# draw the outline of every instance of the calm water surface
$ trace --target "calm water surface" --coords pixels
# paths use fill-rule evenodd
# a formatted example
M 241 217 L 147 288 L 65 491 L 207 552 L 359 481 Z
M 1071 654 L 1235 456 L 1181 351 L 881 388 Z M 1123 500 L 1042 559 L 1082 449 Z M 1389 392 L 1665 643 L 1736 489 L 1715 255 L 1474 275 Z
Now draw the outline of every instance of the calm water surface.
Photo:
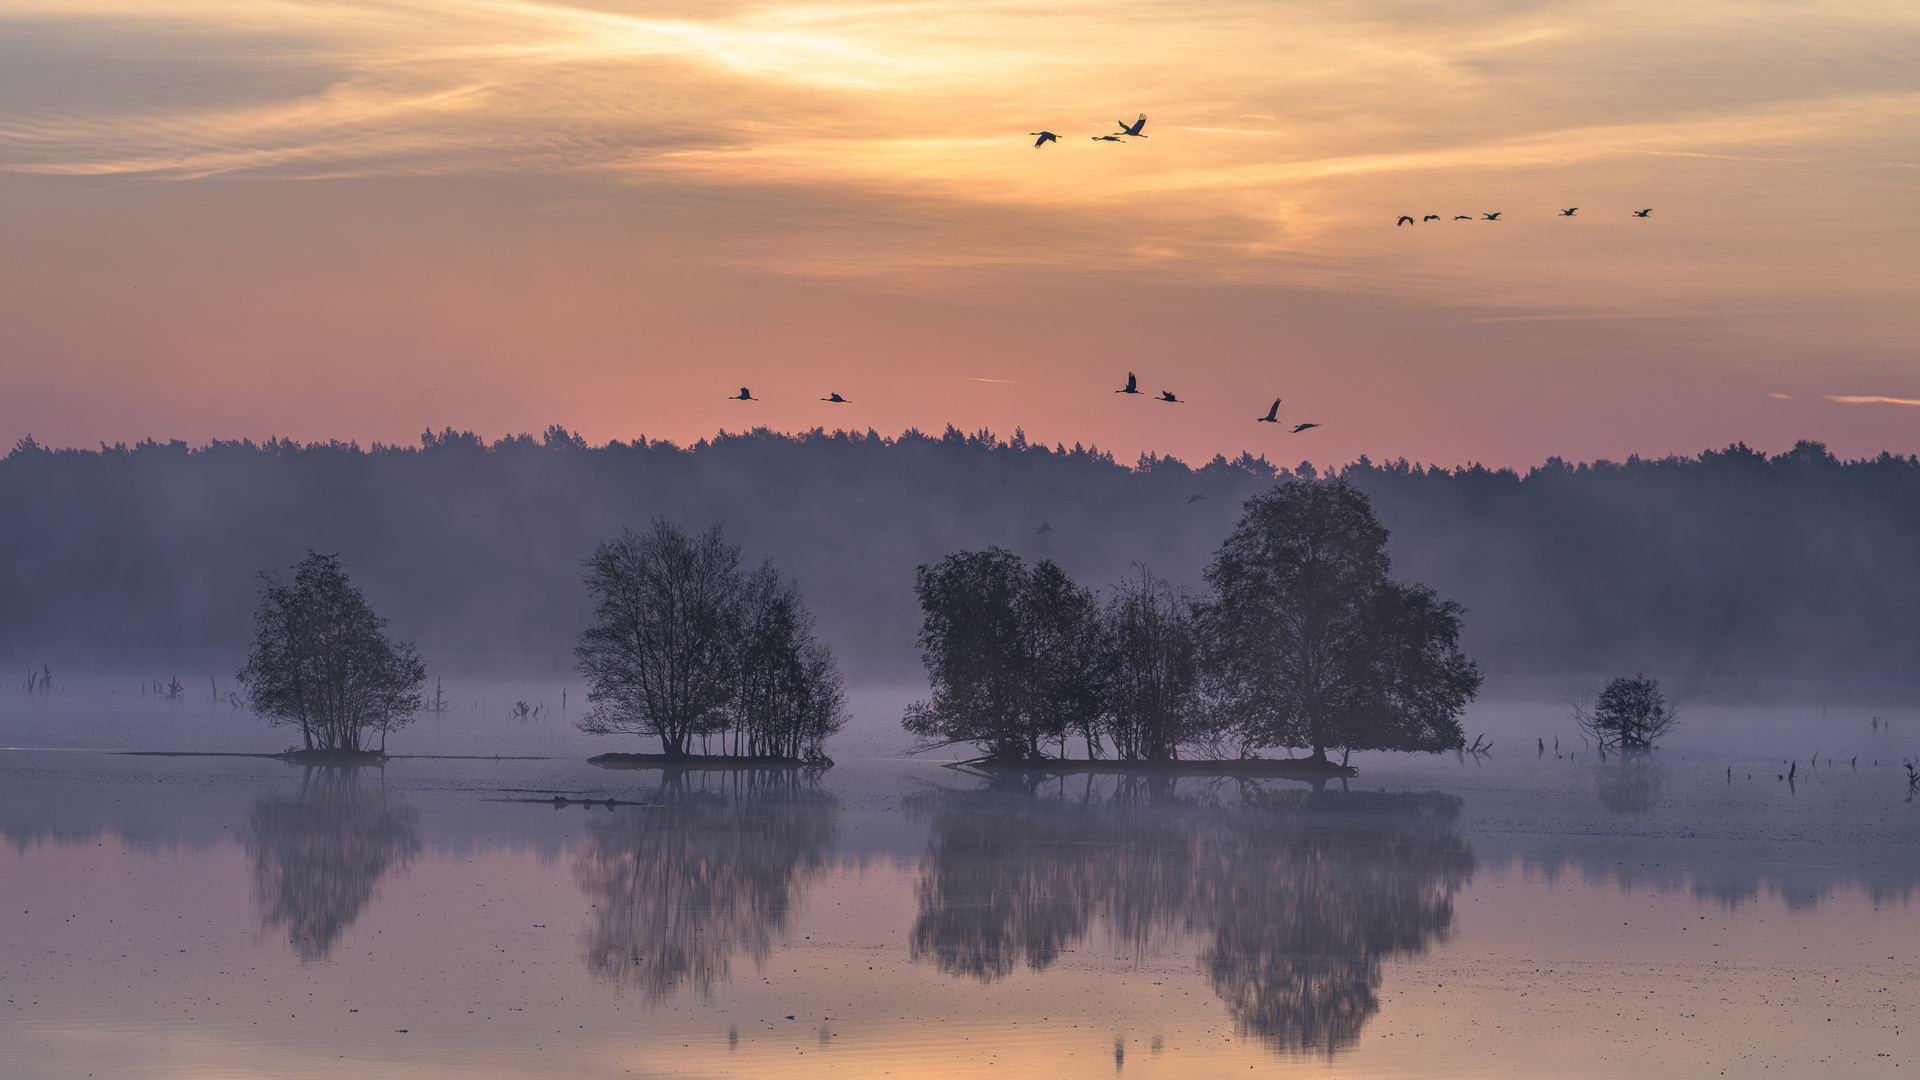
M 581 759 L 613 745 L 573 733 L 551 687 L 489 687 L 394 739 L 399 754 L 500 753 L 502 759 L 400 758 L 381 770 L 305 770 L 258 758 L 129 756 L 116 750 L 281 748 L 287 738 L 207 699 L 164 703 L 106 683 L 0 702 L 0 1010 L 6 1075 L 19 1077 L 1034 1076 L 1899 1076 L 1920 1068 L 1917 965 L 1920 816 L 1897 763 L 1920 749 L 1920 714 L 1890 711 L 1877 729 L 1863 710 L 1701 708 L 1651 763 L 1581 755 L 1560 705 L 1482 705 L 1467 726 L 1495 738 L 1490 757 L 1366 755 L 1352 784 L 1090 779 L 997 782 L 899 755 L 898 694 L 860 694 L 861 722 L 831 748 L 841 764 L 821 776 L 601 771 Z M 532 720 L 507 718 L 520 699 L 542 707 Z

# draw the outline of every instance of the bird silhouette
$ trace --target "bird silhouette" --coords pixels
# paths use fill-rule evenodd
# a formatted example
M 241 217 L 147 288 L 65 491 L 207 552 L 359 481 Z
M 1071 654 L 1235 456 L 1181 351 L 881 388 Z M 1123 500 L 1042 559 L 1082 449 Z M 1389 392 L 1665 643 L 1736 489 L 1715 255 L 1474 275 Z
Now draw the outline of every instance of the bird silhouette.
M 1269 422 L 1278 423 L 1277 417 L 1277 413 L 1282 401 L 1280 398 L 1276 398 L 1266 415 L 1260 418 L 1256 418 L 1256 422 Z
M 1322 426 L 1317 423 L 1301 423 L 1296 425 L 1291 429 L 1291 433 L 1299 433 L 1305 430 Z
M 1575 216 L 1578 207 L 1560 209 L 1560 216 L 1565 216 L 1570 217 Z
M 1190 505 L 1207 497 L 1203 494 L 1195 494 L 1189 496 L 1185 501 L 1185 505 Z
M 1440 215 L 1428 214 L 1421 220 L 1424 222 L 1441 220 Z
M 1472 215 L 1457 215 L 1451 220 L 1473 220 Z
M 1396 227 L 1407 224 L 1415 223 L 1415 219 L 1407 215 L 1401 215 L 1397 220 Z
M 1631 216 L 1642 218 L 1648 217 L 1652 213 L 1652 208 L 1647 208 L 1641 210 L 1633 211 Z
M 1123 389 L 1113 391 L 1117 393 L 1128 394 L 1138 394 L 1142 392 L 1137 389 L 1137 380 L 1134 373 L 1129 372 L 1126 385 Z
M 1040 526 L 1034 527 L 1033 531 L 1038 535 L 1044 535 L 1054 530 L 1050 524 L 1043 522 Z
M 819 400 L 834 403 L 851 403 L 849 399 L 846 399 L 836 392 L 835 392 L 826 397 Z
M 1090 137 L 1092 141 L 1107 141 L 1119 143 L 1124 141 L 1119 135 L 1104 135 L 1099 136 Z
M 1123 121 L 1115 121 L 1120 130 L 1114 134 L 1136 137 L 1147 137 L 1142 134 L 1142 129 L 1147 120 L 1146 114 L 1141 113 L 1137 120 L 1130 124 Z
M 1042 131 L 1038 132 L 1031 132 L 1028 134 L 1038 136 L 1033 147 L 1038 148 L 1048 142 L 1053 141 L 1057 142 L 1058 138 L 1056 134 L 1049 131 Z
M 1178 403 L 1184 403 L 1177 398 L 1173 392 L 1169 391 L 1162 391 L 1158 400 L 1165 402 Z
M 1501 215 L 1501 212 L 1482 214 L 1482 220 L 1493 221 L 1497 221 Z
M 728 400 L 755 401 L 759 400 L 751 395 L 748 388 L 742 387 L 737 395 L 730 396 Z

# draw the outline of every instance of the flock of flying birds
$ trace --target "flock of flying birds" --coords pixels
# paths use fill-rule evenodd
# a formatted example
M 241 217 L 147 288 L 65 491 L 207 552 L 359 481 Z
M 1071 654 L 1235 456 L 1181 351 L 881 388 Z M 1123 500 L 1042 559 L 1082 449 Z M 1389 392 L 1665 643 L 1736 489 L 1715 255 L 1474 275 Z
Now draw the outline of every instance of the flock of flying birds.
M 1278 416 L 1282 402 L 1282 398 L 1275 398 L 1264 416 L 1256 417 L 1254 422 L 1282 423 Z M 1121 394 L 1136 395 L 1146 393 L 1138 388 L 1137 375 L 1129 371 L 1124 387 L 1113 392 Z M 726 400 L 745 401 L 757 401 L 762 400 L 752 395 L 749 388 L 743 386 L 736 395 L 730 395 Z M 1167 403 L 1186 403 L 1173 392 L 1164 390 L 1154 400 Z M 818 400 L 829 403 L 848 404 L 853 402 L 836 391 Z M 1295 434 L 1322 426 L 1312 421 L 1293 424 L 1289 432 Z
M 1428 214 L 1417 221 L 1413 216 L 1404 214 L 1397 217 L 1396 226 L 1444 220 L 1441 215 Z M 1653 211 L 1652 207 L 1629 212 L 1631 216 L 1637 218 L 1648 218 Z M 1479 214 L 1479 220 L 1490 221 L 1498 221 L 1502 216 L 1501 212 Z M 1576 216 L 1579 207 L 1559 209 L 1558 216 L 1571 217 Z M 1475 220 L 1473 214 L 1454 215 L 1453 220 Z

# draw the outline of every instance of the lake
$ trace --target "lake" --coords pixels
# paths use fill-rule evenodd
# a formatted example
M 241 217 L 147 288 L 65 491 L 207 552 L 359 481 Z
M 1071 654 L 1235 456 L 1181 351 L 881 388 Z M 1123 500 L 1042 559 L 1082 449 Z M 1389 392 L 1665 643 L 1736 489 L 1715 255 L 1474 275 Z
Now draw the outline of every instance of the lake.
M 555 683 L 460 686 L 450 708 L 393 737 L 384 769 L 310 770 L 255 756 L 142 756 L 125 751 L 278 751 L 291 739 L 216 698 L 218 682 L 162 699 L 132 677 L 0 699 L 0 1035 L 8 1077 L 1117 1076 L 1900 1076 L 1919 1068 L 1916 890 L 1920 878 L 1920 804 L 1910 799 L 1901 758 L 1920 753 L 1920 712 L 1847 706 L 1687 707 L 1682 729 L 1649 760 L 1598 759 L 1556 703 L 1481 702 L 1465 727 L 1494 741 L 1489 755 L 1357 755 L 1351 782 L 989 777 L 902 755 L 901 689 L 856 692 L 856 725 L 828 745 L 839 764 L 825 774 L 611 771 L 585 764 L 590 753 L 648 747 L 574 732 Z

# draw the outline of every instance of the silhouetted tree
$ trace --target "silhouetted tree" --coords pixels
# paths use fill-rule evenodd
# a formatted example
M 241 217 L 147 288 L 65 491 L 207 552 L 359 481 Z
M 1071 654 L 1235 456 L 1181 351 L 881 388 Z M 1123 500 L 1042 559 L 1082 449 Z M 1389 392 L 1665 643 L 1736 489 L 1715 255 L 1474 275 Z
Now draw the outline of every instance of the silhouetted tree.
M 1575 720 L 1580 729 L 1592 737 L 1601 748 L 1628 751 L 1652 750 L 1656 740 L 1670 732 L 1678 723 L 1678 714 L 1660 691 L 1658 681 L 1639 674 L 1633 677 L 1618 677 L 1609 681 L 1596 696 L 1588 694 L 1575 704 Z
M 904 721 L 907 731 L 938 744 L 973 742 L 997 759 L 1014 760 L 1039 756 L 1041 740 L 1051 733 L 1035 722 L 1032 707 L 1032 639 L 1022 609 L 1029 576 L 1019 556 L 994 546 L 984 551 L 952 553 L 936 565 L 918 567 L 915 588 L 925 617 L 919 636 L 932 697 L 909 706 Z
M 1477 667 L 1457 651 L 1461 608 L 1423 587 L 1398 584 L 1388 578 L 1387 531 L 1374 516 L 1367 496 L 1343 481 L 1292 481 L 1247 501 L 1245 512 L 1204 574 L 1213 592 L 1202 610 L 1204 652 L 1212 693 L 1242 746 L 1310 747 L 1314 760 L 1324 760 L 1327 748 L 1438 750 L 1462 745 L 1458 716 L 1482 682 Z
M 1141 566 L 1136 576 L 1123 580 L 1103 612 L 1107 656 L 1104 730 L 1118 757 L 1128 760 L 1166 761 L 1177 757 L 1180 746 L 1206 734 L 1198 727 L 1195 694 L 1197 653 L 1194 628 L 1187 599 L 1168 583 Z
M 1089 758 L 1095 755 L 1105 700 L 1107 651 L 1099 609 L 1092 591 L 1078 585 L 1052 560 L 1042 560 L 1028 573 L 1018 599 L 1029 677 L 1029 704 L 1038 738 L 1063 742 L 1067 735 L 1077 735 L 1085 742 Z
M 587 585 L 596 602 L 595 618 L 575 649 L 577 670 L 588 679 L 591 709 L 578 726 L 591 734 L 627 733 L 658 737 L 667 756 L 687 756 L 694 740 L 716 735 L 736 753 L 822 759 L 824 739 L 845 725 L 844 687 L 831 651 L 813 635 L 813 621 L 795 585 L 782 579 L 770 560 L 750 575 L 739 572 L 739 547 L 727 544 L 718 525 L 695 538 L 661 517 L 644 534 L 625 529 L 620 537 L 601 543 L 587 563 Z
M 291 584 L 269 571 L 260 575 L 266 584 L 255 617 L 255 635 L 246 665 L 236 674 L 253 710 L 275 724 L 299 724 L 307 749 L 360 751 L 367 731 L 380 730 L 383 750 L 386 732 L 410 722 L 423 706 L 424 666 L 411 644 L 393 641 L 384 633 L 388 620 L 376 616 L 360 590 L 351 585 L 336 556 L 310 552 L 295 568 Z
M 695 538 L 665 518 L 656 518 L 644 533 L 625 528 L 618 538 L 602 542 L 587 561 L 586 585 L 596 604 L 594 620 L 575 649 L 576 670 L 588 680 L 591 708 L 578 726 L 592 734 L 624 733 L 658 737 L 667 756 L 686 756 L 691 739 L 718 730 L 736 689 L 742 585 L 738 572 L 739 548 L 725 542 L 718 524 Z

